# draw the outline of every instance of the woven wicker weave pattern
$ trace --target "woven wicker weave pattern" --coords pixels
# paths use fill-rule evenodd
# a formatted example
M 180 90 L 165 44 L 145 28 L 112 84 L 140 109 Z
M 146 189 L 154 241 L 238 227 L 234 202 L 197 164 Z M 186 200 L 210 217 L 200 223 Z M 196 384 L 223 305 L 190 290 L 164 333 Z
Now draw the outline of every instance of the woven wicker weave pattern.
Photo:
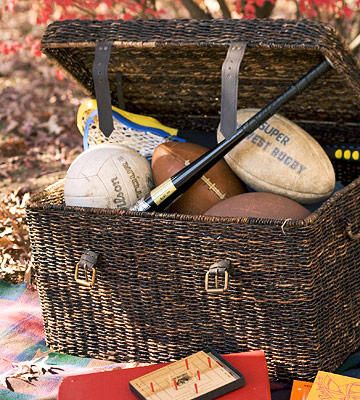
M 218 20 L 211 21 L 171 20 L 149 21 L 76 21 L 57 22 L 49 26 L 42 42 L 44 52 L 68 70 L 90 93 L 94 93 L 91 71 L 94 54 L 95 40 L 115 40 L 110 63 L 110 83 L 114 105 L 117 104 L 115 72 L 122 72 L 126 108 L 130 111 L 160 116 L 172 115 L 175 109 L 179 117 L 187 117 L 190 112 L 200 116 L 218 115 L 220 107 L 220 80 L 221 65 L 225 57 L 228 44 L 232 41 L 246 41 L 248 49 L 240 71 L 239 94 L 239 107 L 261 107 L 279 94 L 295 80 L 319 62 L 322 56 L 328 57 L 336 68 L 336 74 L 330 73 L 296 99 L 288 104 L 282 111 L 289 118 L 298 119 L 360 121 L 359 99 L 360 87 L 360 75 L 352 58 L 344 50 L 331 28 L 310 21 Z
M 246 220 L 229 222 L 205 217 L 148 214 L 143 216 L 123 211 L 77 210 L 54 204 L 62 200 L 61 191 L 51 190 L 51 205 L 44 192 L 35 199 L 28 214 L 48 343 L 55 349 L 81 355 L 121 360 L 166 361 L 210 345 L 223 352 L 262 348 L 267 354 L 271 376 L 279 378 L 296 377 L 306 379 L 313 377 L 318 369 L 335 369 L 358 345 L 360 332 L 356 326 L 360 318 L 358 291 L 360 272 L 357 265 L 360 243 L 350 240 L 345 233 L 347 222 L 343 219 L 344 212 L 351 221 L 359 221 L 360 180 L 333 197 L 322 210 L 305 221 L 288 223 L 282 231 L 282 221 Z M 208 295 L 204 289 L 204 277 L 210 265 L 221 259 L 231 260 L 236 271 L 230 280 L 230 291 L 222 295 Z M 94 289 L 80 288 L 74 279 L 74 267 L 87 247 L 102 255 L 97 270 L 97 283 Z M 353 228 L 356 232 L 360 226 L 358 222 Z
M 303 221 L 285 221 L 253 219 L 220 219 L 212 217 L 169 214 L 145 214 L 119 210 L 79 209 L 64 206 L 61 183 L 34 196 L 28 206 L 27 214 L 48 344 L 54 349 L 72 354 L 117 360 L 166 361 L 183 356 L 209 345 L 224 353 L 261 348 L 266 352 L 271 378 L 312 379 L 319 369 L 334 370 L 360 343 L 360 271 L 358 267 L 360 240 L 349 238 L 349 228 L 355 235 L 360 229 L 360 163 L 335 161 L 337 178 L 350 185 L 333 196 L 316 212 Z M 114 72 L 120 69 L 124 74 L 125 101 L 130 110 L 156 115 L 178 127 L 196 127 L 212 133 L 218 124 L 220 77 L 221 64 L 230 40 L 248 39 L 250 43 L 241 70 L 239 106 L 263 106 L 296 78 L 321 59 L 321 52 L 329 57 L 336 67 L 336 73 L 331 73 L 284 108 L 284 113 L 298 121 L 324 145 L 346 143 L 360 145 L 358 134 L 360 115 L 357 96 L 360 92 L 359 75 L 353 62 L 330 30 L 313 22 L 265 21 L 113 21 L 91 22 L 71 21 L 51 24 L 43 40 L 44 50 L 68 69 L 87 89 L 92 90 L 91 68 L 94 41 L 110 37 L 120 43 L 113 48 L 110 78 L 116 104 Z M 209 295 L 204 288 L 205 274 L 213 263 L 223 259 L 231 260 L 234 272 L 230 277 L 229 292 Z M 79 286 L 74 279 L 75 266 L 86 249 L 99 253 L 95 286 L 91 289 Z

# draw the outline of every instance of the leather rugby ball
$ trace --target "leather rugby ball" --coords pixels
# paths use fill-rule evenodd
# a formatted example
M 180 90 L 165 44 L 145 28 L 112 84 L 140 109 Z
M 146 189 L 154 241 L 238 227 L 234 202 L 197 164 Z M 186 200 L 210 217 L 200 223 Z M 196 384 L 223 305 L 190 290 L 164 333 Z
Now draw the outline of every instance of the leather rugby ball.
M 178 199 L 169 207 L 168 211 L 184 214 L 201 215 L 208 209 L 220 201 L 238 194 L 246 192 L 244 186 L 235 174 L 231 170 L 225 161 L 221 160 L 208 171 L 197 181 Z M 208 151 L 208 149 L 199 145 L 187 142 L 167 142 L 156 147 L 152 157 L 152 167 L 155 186 L 160 184 Z
M 291 218 L 292 219 L 303 219 L 312 213 L 304 207 L 293 200 L 277 194 L 262 192 L 252 192 L 235 196 L 220 202 L 215 205 L 206 212 L 204 215 L 226 217 L 251 217 L 260 218 L 283 219 Z
M 327 155 L 317 141 L 300 127 L 283 116 L 276 114 L 238 144 L 224 157 L 227 163 L 242 181 L 255 190 L 275 193 L 291 198 L 304 204 L 316 203 L 327 198 L 333 193 L 335 185 L 335 174 L 334 169 Z M 237 117 L 238 126 L 242 125 L 256 113 L 258 109 L 249 108 L 238 110 Z M 219 128 L 217 136 L 219 142 L 225 139 Z

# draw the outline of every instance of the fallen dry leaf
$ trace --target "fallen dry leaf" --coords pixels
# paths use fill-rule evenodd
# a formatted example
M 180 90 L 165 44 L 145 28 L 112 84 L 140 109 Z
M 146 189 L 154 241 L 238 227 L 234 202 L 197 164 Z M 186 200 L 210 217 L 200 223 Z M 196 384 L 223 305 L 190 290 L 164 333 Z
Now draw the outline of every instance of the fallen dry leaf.
M 26 154 L 27 150 L 27 145 L 24 139 L 20 138 L 12 138 L 5 141 L 1 142 L 0 143 L 0 155 L 4 157 L 10 157 L 22 155 Z

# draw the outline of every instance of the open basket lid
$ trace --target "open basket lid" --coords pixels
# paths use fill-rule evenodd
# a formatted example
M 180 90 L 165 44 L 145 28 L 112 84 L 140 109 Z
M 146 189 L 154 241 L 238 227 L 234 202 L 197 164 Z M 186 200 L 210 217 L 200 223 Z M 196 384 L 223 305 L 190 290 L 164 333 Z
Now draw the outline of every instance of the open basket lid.
M 343 45 L 332 28 L 313 21 L 269 20 L 137 20 L 130 21 L 114 20 L 99 21 L 70 20 L 56 22 L 49 25 L 42 40 L 42 49 L 47 56 L 53 59 L 72 75 L 87 91 L 90 95 L 94 95 L 92 72 L 96 42 L 106 40 L 113 42 L 108 72 L 113 105 L 118 105 L 117 78 L 121 72 L 125 109 L 136 113 L 160 116 L 165 121 L 176 113 L 178 119 L 194 116 L 210 116 L 219 118 L 221 95 L 221 68 L 230 44 L 234 42 L 247 42 L 245 55 L 240 67 L 239 80 L 238 108 L 264 106 L 326 57 L 334 68 L 281 109 L 281 113 L 291 119 L 307 121 L 327 121 L 342 123 L 360 121 L 360 72 L 349 51 Z

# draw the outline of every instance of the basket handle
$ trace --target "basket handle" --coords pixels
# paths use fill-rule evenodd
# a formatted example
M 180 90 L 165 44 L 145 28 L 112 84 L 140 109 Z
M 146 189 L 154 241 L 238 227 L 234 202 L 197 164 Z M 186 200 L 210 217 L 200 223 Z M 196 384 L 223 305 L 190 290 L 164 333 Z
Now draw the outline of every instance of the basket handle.
M 355 240 L 360 240 L 360 232 L 358 233 L 353 233 L 352 226 L 351 222 L 350 224 L 349 222 L 346 228 L 346 233 L 348 237 L 352 240 L 357 241 Z

